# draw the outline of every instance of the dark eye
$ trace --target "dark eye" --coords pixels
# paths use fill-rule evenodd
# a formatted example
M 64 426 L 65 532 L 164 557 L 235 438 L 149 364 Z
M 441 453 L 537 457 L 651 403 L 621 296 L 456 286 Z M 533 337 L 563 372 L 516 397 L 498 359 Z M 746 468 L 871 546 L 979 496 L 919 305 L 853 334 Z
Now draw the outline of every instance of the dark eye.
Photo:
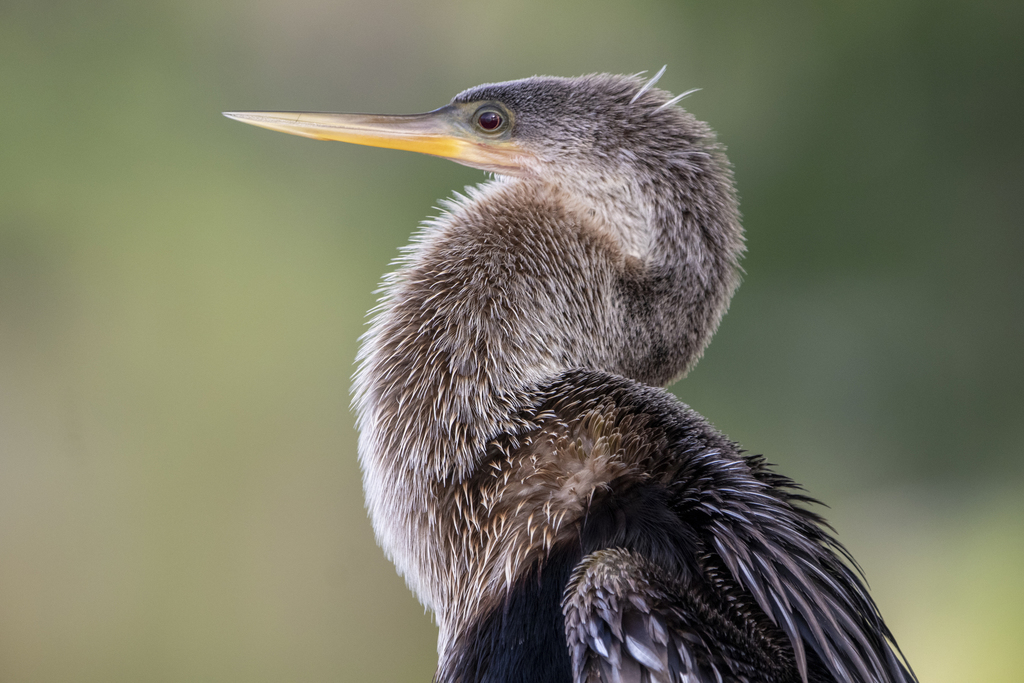
M 491 110 L 486 110 L 478 115 L 477 120 L 477 124 L 483 129 L 487 131 L 493 131 L 499 128 L 503 122 L 503 117 L 498 112 Z

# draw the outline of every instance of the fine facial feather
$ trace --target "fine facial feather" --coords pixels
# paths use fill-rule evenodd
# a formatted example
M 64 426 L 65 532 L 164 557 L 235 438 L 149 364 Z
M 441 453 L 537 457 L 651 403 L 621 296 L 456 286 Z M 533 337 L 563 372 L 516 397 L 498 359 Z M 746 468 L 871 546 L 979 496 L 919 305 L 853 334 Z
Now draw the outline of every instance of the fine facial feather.
M 667 69 L 667 65 L 663 65 L 663 67 L 635 93 L 631 99 L 630 104 L 635 103 L 639 98 L 656 84 L 664 74 Z

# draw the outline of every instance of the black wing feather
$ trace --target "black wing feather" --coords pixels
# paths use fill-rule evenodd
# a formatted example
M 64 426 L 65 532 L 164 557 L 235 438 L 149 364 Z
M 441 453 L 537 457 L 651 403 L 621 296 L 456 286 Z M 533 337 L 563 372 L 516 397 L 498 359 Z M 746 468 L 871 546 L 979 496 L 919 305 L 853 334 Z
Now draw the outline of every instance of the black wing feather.
M 581 538 L 586 557 L 573 574 L 563 604 L 575 681 L 719 681 L 831 681 L 873 683 L 910 683 L 916 680 L 860 578 L 859 569 L 820 516 L 803 506 L 813 502 L 791 480 L 771 471 L 760 456 L 746 456 L 697 414 L 663 391 L 601 373 L 568 373 L 545 408 L 570 423 L 593 411 L 605 415 L 604 432 L 622 431 L 623 459 L 634 461 L 636 479 L 612 486 L 607 496 L 590 507 Z M 608 514 L 628 503 L 630 514 Z M 615 517 L 617 526 L 599 523 Z
M 574 680 L 578 683 L 743 683 L 752 680 L 741 672 L 752 667 L 749 663 L 732 659 L 719 646 L 723 634 L 714 632 L 714 625 L 695 615 L 680 597 L 686 591 L 665 576 L 663 571 L 638 554 L 622 549 L 609 549 L 592 553 L 581 562 L 570 581 L 563 602 L 568 645 L 572 656 Z

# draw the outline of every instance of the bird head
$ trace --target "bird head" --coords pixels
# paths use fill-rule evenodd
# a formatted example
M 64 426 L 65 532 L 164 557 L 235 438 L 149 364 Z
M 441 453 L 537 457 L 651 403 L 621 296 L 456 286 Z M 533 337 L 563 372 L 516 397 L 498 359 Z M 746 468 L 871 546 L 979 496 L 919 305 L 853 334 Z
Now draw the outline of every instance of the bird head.
M 448 105 L 424 114 L 386 115 L 298 112 L 225 112 L 226 116 L 253 125 L 306 137 L 427 153 L 501 175 L 561 178 L 570 173 L 577 177 L 607 173 L 611 167 L 659 164 L 684 152 L 696 142 L 709 136 L 706 126 L 676 107 L 668 94 L 650 87 L 657 77 L 647 82 L 635 76 L 599 74 L 572 78 L 536 77 L 475 87 L 458 94 Z

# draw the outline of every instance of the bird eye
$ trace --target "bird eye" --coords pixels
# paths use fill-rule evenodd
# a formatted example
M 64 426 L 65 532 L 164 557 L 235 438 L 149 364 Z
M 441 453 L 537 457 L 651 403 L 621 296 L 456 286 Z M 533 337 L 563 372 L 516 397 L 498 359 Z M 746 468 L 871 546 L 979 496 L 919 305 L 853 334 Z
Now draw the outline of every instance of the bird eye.
M 504 120 L 501 114 L 496 111 L 488 109 L 483 111 L 477 115 L 476 120 L 477 125 L 485 131 L 492 132 L 496 130 L 503 124 Z

